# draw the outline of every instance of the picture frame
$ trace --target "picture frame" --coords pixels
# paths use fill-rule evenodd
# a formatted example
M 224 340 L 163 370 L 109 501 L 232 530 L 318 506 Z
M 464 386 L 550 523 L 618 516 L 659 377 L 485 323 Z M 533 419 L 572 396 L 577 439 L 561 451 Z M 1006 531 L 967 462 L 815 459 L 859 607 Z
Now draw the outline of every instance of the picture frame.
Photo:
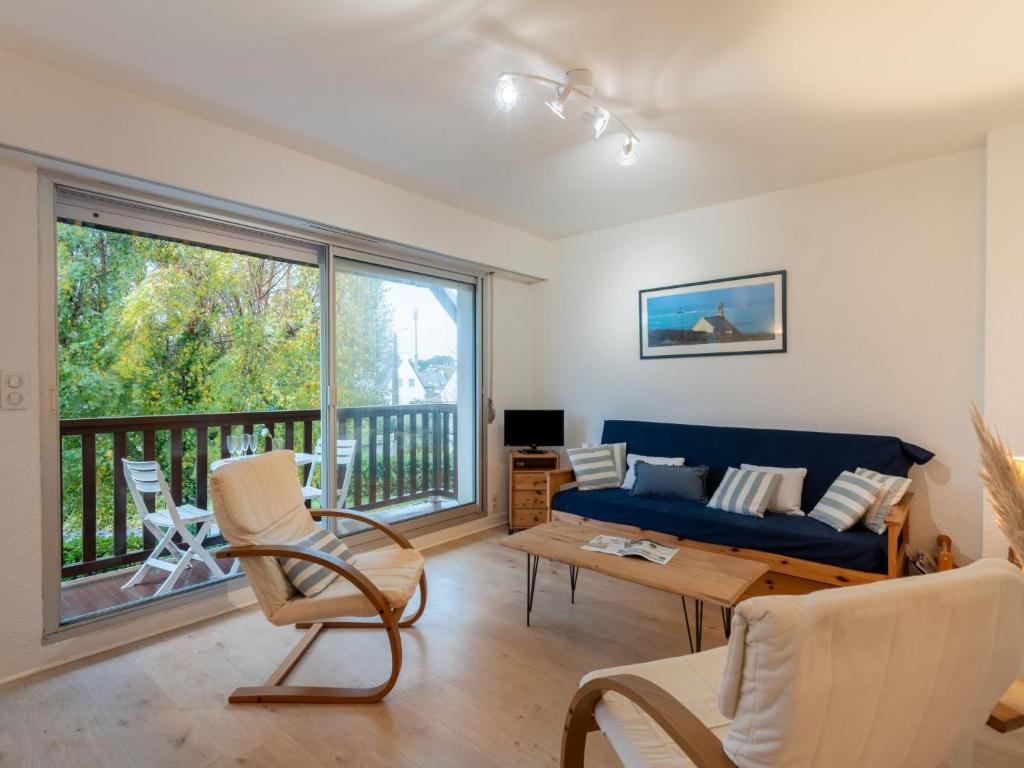
M 767 272 L 645 289 L 638 291 L 640 359 L 648 359 L 782 353 L 787 351 L 788 338 L 786 310 L 787 276 L 786 269 Z

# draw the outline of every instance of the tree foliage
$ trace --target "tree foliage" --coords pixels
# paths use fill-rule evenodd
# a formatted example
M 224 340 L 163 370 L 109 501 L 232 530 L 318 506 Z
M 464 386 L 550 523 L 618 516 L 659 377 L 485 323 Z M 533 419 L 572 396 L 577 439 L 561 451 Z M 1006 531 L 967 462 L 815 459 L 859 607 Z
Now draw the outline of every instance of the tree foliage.
M 317 267 L 231 252 L 153 237 L 61 222 L 57 224 L 59 389 L 61 418 L 311 409 L 320 407 L 320 276 Z M 339 315 L 337 351 L 340 398 L 344 404 L 375 405 L 387 402 L 382 385 L 390 369 L 392 313 L 381 281 L 340 272 L 337 277 Z M 81 439 L 66 438 L 63 445 L 64 537 L 78 535 L 81 525 Z M 102 555 L 112 524 L 112 445 L 101 437 L 97 442 L 98 548 Z M 194 497 L 194 430 L 185 433 L 186 495 Z M 141 435 L 129 435 L 128 454 L 141 459 Z M 166 437 L 159 436 L 158 454 L 167 455 Z M 129 528 L 140 526 L 135 511 L 130 509 Z

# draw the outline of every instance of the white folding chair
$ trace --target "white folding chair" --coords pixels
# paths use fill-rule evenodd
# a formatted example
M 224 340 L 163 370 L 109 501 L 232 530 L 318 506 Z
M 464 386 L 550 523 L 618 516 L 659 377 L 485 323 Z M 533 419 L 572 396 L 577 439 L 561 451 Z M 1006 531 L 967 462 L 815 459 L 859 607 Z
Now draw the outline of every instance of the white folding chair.
M 240 563 L 236 560 L 229 573 L 225 574 L 211 554 L 204 549 L 203 542 L 213 529 L 214 513 L 187 504 L 178 506 L 174 501 L 158 464 L 153 461 L 132 461 L 122 459 L 127 487 L 136 505 L 144 525 L 157 539 L 157 543 L 145 561 L 122 589 L 135 587 L 152 568 L 170 573 L 154 594 L 162 595 L 172 590 L 186 568 L 191 567 L 192 561 L 197 560 L 205 564 L 215 579 L 238 573 Z M 158 501 L 154 511 L 150 511 L 143 496 L 144 492 L 156 494 Z M 174 534 L 178 534 L 185 548 L 180 548 L 173 540 Z M 188 525 L 199 525 L 196 535 L 189 530 Z M 166 550 L 168 560 L 160 559 Z
M 353 459 L 356 447 L 356 439 L 337 439 L 336 444 L 336 465 L 344 468 L 344 474 L 338 491 L 337 506 L 343 507 L 348 494 L 352 473 Z M 318 440 L 313 454 L 314 458 L 308 469 L 307 475 L 301 491 L 305 500 L 320 500 L 322 496 L 322 489 L 315 484 L 314 480 L 316 467 L 321 466 L 321 484 L 322 482 L 322 441 Z

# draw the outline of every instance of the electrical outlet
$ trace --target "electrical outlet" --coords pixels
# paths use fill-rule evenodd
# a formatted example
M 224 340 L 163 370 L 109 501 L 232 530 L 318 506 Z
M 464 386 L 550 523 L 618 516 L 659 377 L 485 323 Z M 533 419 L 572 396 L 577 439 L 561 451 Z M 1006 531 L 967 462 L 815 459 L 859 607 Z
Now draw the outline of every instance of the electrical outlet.
M 23 410 L 29 407 L 30 393 L 30 384 L 28 374 L 22 373 L 0 372 L 0 410 Z

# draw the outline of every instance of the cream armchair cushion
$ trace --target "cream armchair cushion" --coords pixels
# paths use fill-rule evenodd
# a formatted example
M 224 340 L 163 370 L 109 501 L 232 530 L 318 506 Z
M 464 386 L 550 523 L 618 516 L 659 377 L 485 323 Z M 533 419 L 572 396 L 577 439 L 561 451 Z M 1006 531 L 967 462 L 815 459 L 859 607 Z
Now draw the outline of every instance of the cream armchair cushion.
M 321 530 L 305 506 L 297 475 L 294 454 L 290 451 L 276 451 L 253 459 L 226 464 L 211 476 L 211 488 L 217 522 L 226 539 L 234 546 L 281 544 L 299 541 Z M 349 616 L 371 616 L 376 612 L 368 599 L 347 579 L 336 579 L 322 592 L 308 599 L 299 594 L 287 579 L 276 558 L 252 557 L 241 559 L 265 617 L 276 625 Z M 423 555 L 413 549 L 388 548 L 352 556 L 350 562 L 376 585 L 393 608 L 403 607 L 412 598 L 424 567 Z
M 717 705 L 717 693 L 726 662 L 726 646 L 697 654 L 599 670 L 583 676 L 582 685 L 596 678 L 625 673 L 642 677 L 661 687 L 682 703 L 721 739 L 731 721 L 721 714 Z M 694 764 L 665 732 L 646 715 L 641 708 L 618 693 L 610 692 L 605 694 L 594 710 L 594 718 L 626 768 L 693 768 Z
M 827 590 L 800 597 L 754 598 L 739 604 L 720 693 L 720 711 L 734 719 L 724 739 L 725 752 L 740 768 L 770 768 L 781 765 L 850 766 L 936 766 L 985 723 L 989 710 L 1019 672 L 1024 651 L 1024 575 L 1007 561 L 988 559 L 954 571 L 926 576 L 883 581 L 859 587 Z
M 349 561 L 375 584 L 393 609 L 404 607 L 412 598 L 424 567 L 424 557 L 414 549 L 389 548 L 356 555 Z M 276 626 L 304 622 L 327 620 L 341 616 L 368 617 L 376 614 L 375 608 L 355 586 L 346 579 L 337 578 L 324 591 L 311 598 L 295 596 L 268 617 Z
M 294 542 L 310 536 L 319 529 L 306 508 L 297 477 L 293 451 L 276 451 L 254 459 L 229 463 L 213 473 L 210 484 L 215 516 L 221 532 L 231 545 L 238 546 Z M 268 619 L 297 593 L 275 559 L 261 558 L 243 558 L 243 567 L 251 582 L 262 610 Z

